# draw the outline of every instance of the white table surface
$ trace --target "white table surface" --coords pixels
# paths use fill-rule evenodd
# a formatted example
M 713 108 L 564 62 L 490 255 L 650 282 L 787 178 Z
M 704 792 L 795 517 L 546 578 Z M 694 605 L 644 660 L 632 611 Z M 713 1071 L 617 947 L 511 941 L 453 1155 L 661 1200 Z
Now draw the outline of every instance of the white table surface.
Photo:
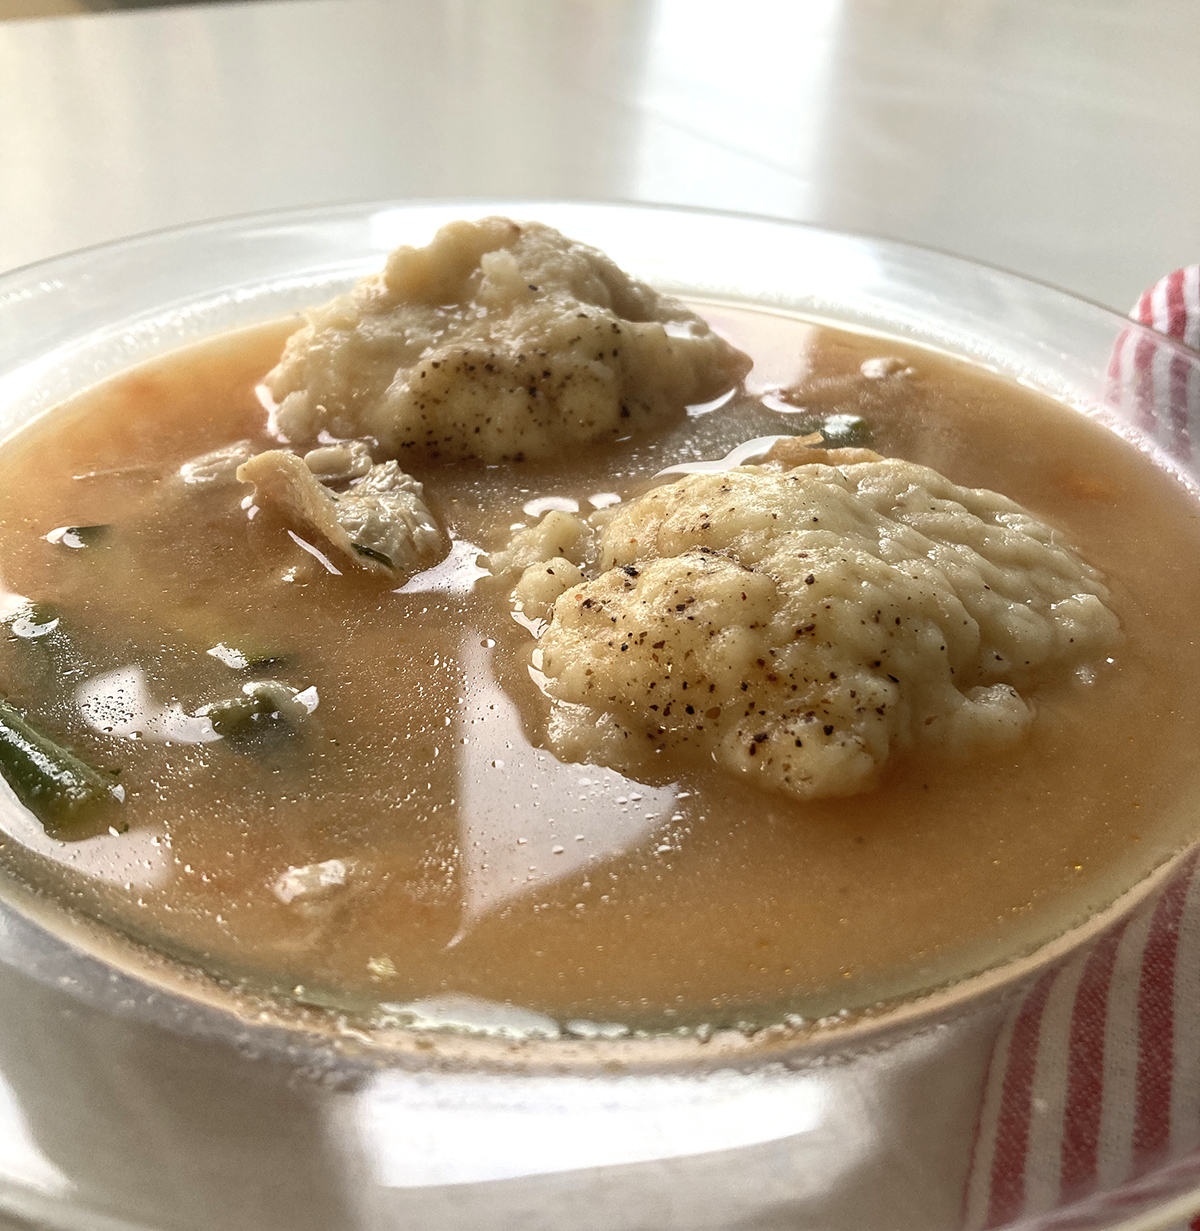
M 554 196 L 669 201 L 780 215 L 917 241 L 997 263 L 1058 284 L 1125 310 L 1147 282 L 1200 254 L 1200 4 L 1187 0 L 724 0 L 281 0 L 0 23 L 0 269 L 134 232 L 220 215 L 291 205 L 383 197 Z

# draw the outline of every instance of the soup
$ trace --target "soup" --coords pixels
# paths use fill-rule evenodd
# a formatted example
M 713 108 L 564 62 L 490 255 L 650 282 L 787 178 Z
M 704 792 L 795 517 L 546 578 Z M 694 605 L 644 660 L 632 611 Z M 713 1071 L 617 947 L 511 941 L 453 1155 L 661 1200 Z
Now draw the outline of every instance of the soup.
M 0 693 L 96 767 L 120 767 L 119 790 L 47 832 L 7 794 L 2 855 L 9 870 L 36 888 L 138 940 L 236 985 L 372 1015 L 435 1018 L 448 996 L 521 1006 L 580 1032 L 712 1028 L 824 1017 L 937 988 L 1028 951 L 1094 914 L 1196 835 L 1199 664 L 1191 650 L 1190 619 L 1200 603 L 1200 535 L 1193 498 L 1145 457 L 1095 423 L 993 373 L 914 346 L 727 303 L 694 306 L 755 363 L 745 390 L 666 426 L 546 459 L 406 461 L 451 544 L 446 559 L 391 584 L 321 552 L 236 484 L 180 484 L 178 470 L 192 458 L 237 441 L 278 448 L 256 388 L 296 324 L 283 321 L 209 340 L 103 382 L 16 435 L 0 451 L 0 582 L 24 626 L 0 643 Z M 1058 529 L 1105 578 L 1124 637 L 1093 673 L 1038 690 L 1033 728 L 1003 754 L 958 761 L 916 755 L 888 764 L 875 787 L 849 797 L 796 801 L 699 759 L 644 771 L 559 760 L 539 737 L 547 701 L 530 671 L 531 632 L 479 560 L 547 512 L 617 508 L 654 486 L 664 468 L 723 457 L 750 439 L 794 433 L 815 414 L 865 420 L 878 453 L 931 466 L 957 483 L 1003 492 Z M 211 738 L 198 714 L 266 679 L 282 681 L 312 709 L 294 731 L 244 741 Z

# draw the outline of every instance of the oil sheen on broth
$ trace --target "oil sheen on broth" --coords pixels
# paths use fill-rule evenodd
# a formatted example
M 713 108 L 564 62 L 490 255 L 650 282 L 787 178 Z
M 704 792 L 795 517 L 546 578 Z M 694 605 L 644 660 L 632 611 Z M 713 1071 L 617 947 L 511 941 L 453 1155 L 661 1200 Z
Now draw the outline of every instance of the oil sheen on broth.
M 214 339 L 110 379 L 17 435 L 0 454 L 0 581 L 6 591 L 52 605 L 68 648 L 9 637 L 0 642 L 0 691 L 96 764 L 120 766 L 125 802 L 101 803 L 69 841 L 47 834 L 6 796 L 2 858 L 26 882 L 162 951 L 244 985 L 359 1010 L 457 993 L 526 1006 L 557 1018 L 614 1021 L 649 1030 L 817 1017 L 940 986 L 1032 948 L 1095 913 L 1196 833 L 1199 663 L 1190 633 L 1200 601 L 1200 536 L 1193 499 L 1149 461 L 1099 426 L 993 374 L 923 349 L 715 302 L 699 310 L 756 361 L 747 392 L 674 426 L 552 460 L 493 466 L 470 460 L 409 466 L 454 543 L 448 560 L 399 586 L 313 558 L 267 510 L 248 521 L 243 488 L 197 485 L 181 495 L 174 475 L 185 460 L 238 439 L 273 448 L 255 387 L 296 325 L 287 321 Z M 512 617 L 506 587 L 475 564 L 548 508 L 590 510 L 637 496 L 665 466 L 722 456 L 747 439 L 793 431 L 796 416 L 762 390 L 793 384 L 809 411 L 864 415 L 879 452 L 929 465 L 958 483 L 1003 492 L 1055 526 L 1105 576 L 1125 638 L 1094 679 L 1039 691 L 1032 734 L 1007 753 L 957 765 L 910 757 L 864 795 L 807 803 L 759 790 L 716 766 L 692 764 L 637 781 L 608 768 L 563 763 L 529 740 L 546 704 L 528 670 L 530 635 Z M 243 752 L 225 741 L 189 743 L 185 715 L 255 678 L 207 651 L 250 644 L 271 661 L 269 674 L 320 698 L 301 734 Z M 80 689 L 131 669 L 158 719 L 136 737 L 98 733 L 81 718 Z M 287 869 L 341 860 L 335 882 L 285 902 Z M 78 551 L 45 538 L 57 526 L 109 525 L 105 541 Z M 879 380 L 878 372 L 908 365 L 904 380 Z

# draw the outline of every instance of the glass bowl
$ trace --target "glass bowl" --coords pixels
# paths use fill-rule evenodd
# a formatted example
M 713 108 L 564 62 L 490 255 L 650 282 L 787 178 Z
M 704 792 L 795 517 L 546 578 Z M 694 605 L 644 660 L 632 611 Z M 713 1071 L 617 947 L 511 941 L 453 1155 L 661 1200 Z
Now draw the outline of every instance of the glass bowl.
M 1185 852 L 1088 925 L 1012 965 L 884 1014 L 802 1036 L 591 1042 L 427 1034 L 409 1029 L 367 1034 L 334 1013 L 272 1011 L 145 953 L 5 881 L 0 887 L 0 1212 L 52 1228 L 237 1229 L 676 1231 L 724 1228 L 951 1231 L 988 1227 L 1163 1228 L 1200 1210 L 1200 1115 L 1184 1096 L 1200 1083 L 1200 1004 L 1181 956 L 1167 1017 L 1173 1051 L 1135 1049 L 1135 1074 L 1108 1081 L 1108 1103 L 1073 1101 L 1076 1081 L 1099 1080 L 1118 1040 L 1115 982 L 1107 984 L 1109 1025 L 1094 1056 L 1068 1031 L 1071 1072 L 1055 1107 L 1053 1013 L 1084 987 L 1102 956 L 1163 925 L 1184 943 L 1178 909 L 1191 887 L 1192 858 Z M 1002 271 L 898 243 L 759 218 L 644 206 L 550 202 L 377 203 L 231 219 L 149 235 L 47 261 L 0 278 L 0 438 L 99 379 L 196 338 L 296 311 L 347 287 L 400 242 L 420 243 L 448 219 L 497 213 L 540 219 L 605 250 L 622 266 L 676 294 L 764 306 L 920 343 L 989 366 L 1100 420 L 1193 488 L 1200 480 L 1189 437 L 1200 410 L 1200 356 L 1100 307 Z M 1122 1116 L 1135 1122 L 1127 1159 L 1104 1161 Z M 1166 1081 L 1167 1135 L 1143 1130 Z M 1070 1152 L 1093 1124 L 1091 1171 Z M 1134 996 L 1135 1034 L 1148 1011 Z

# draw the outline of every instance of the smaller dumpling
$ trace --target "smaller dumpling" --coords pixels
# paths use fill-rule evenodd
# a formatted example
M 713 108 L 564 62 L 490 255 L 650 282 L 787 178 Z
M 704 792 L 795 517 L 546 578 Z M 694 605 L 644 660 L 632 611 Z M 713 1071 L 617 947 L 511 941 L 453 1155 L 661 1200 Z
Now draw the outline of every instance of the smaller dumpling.
M 567 447 L 626 436 L 681 416 L 686 406 L 710 400 L 736 386 L 750 368 L 749 358 L 725 341 L 684 304 L 623 273 L 607 256 L 542 224 L 494 217 L 447 224 L 426 248 L 400 247 L 390 255 L 383 271 L 309 313 L 309 323 L 290 338 L 280 362 L 264 380 L 277 402 L 276 427 L 294 445 L 313 445 L 323 431 L 337 438 L 372 436 L 386 455 L 454 459 L 477 458 L 489 463 L 549 457 Z

